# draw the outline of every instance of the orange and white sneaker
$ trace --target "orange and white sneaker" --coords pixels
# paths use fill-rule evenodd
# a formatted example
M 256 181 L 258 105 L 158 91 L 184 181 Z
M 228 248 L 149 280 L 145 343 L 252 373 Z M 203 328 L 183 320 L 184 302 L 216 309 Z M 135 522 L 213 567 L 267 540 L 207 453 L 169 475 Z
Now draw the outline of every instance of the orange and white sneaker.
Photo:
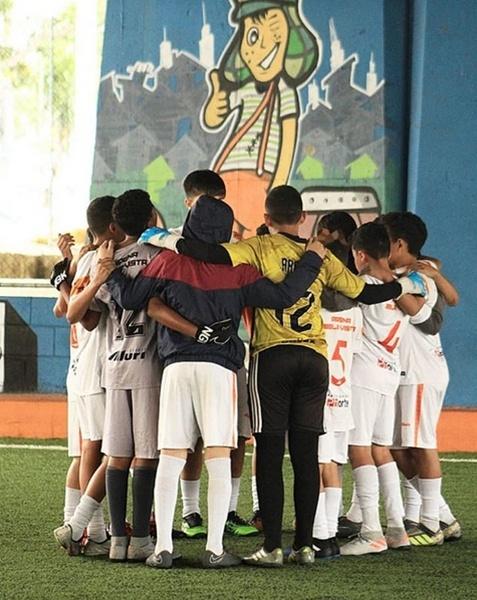
M 369 532 L 361 533 L 349 542 L 340 547 L 340 552 L 342 556 L 354 556 L 380 553 L 386 551 L 388 547 L 386 540 L 382 532 Z
M 409 550 L 411 547 L 410 541 L 405 529 L 397 527 L 388 527 L 386 530 L 385 538 L 389 549 L 402 550 Z

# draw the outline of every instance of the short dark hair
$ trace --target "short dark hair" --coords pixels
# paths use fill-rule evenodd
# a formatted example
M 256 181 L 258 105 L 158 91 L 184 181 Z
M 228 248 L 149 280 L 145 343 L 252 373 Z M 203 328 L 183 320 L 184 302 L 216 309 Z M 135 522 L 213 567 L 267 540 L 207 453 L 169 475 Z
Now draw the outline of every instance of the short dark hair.
M 188 174 L 183 181 L 183 188 L 185 193 L 188 197 L 192 196 L 203 195 L 224 198 L 226 193 L 226 189 L 224 181 L 218 174 L 211 170 L 197 170 Z
M 356 251 L 363 251 L 376 260 L 389 257 L 390 251 L 390 242 L 386 227 L 382 224 L 374 222 L 370 222 L 362 225 L 352 234 L 351 241 L 352 248 Z
M 265 201 L 265 210 L 274 223 L 279 225 L 290 224 L 296 224 L 299 220 L 303 211 L 303 206 L 301 196 L 299 192 L 294 187 L 286 185 L 274 187 L 268 194 Z
M 93 199 L 89 204 L 86 215 L 89 229 L 93 235 L 103 235 L 113 220 L 112 214 L 112 210 L 115 199 L 113 196 L 103 196 Z
M 427 227 L 420 217 L 408 211 L 404 212 L 392 212 L 382 215 L 378 220 L 384 224 L 392 241 L 402 239 L 407 243 L 409 253 L 416 257 L 420 255 L 422 247 L 427 239 Z
M 331 232 L 338 231 L 342 233 L 347 241 L 349 242 L 352 234 L 357 228 L 356 222 L 350 214 L 344 211 L 334 211 L 322 217 L 319 222 L 319 227 L 323 227 L 327 229 Z
M 154 207 L 147 192 L 140 189 L 134 189 L 126 191 L 115 200 L 112 211 L 113 219 L 126 234 L 130 236 L 139 236 L 147 227 L 151 217 Z

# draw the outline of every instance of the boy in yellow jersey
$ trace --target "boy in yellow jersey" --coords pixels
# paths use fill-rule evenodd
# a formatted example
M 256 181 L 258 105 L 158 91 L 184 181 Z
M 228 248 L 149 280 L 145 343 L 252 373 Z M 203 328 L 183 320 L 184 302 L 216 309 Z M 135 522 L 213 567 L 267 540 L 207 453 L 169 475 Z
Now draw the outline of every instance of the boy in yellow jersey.
M 301 299 L 285 310 L 255 309 L 251 347 L 252 358 L 249 379 L 249 388 L 253 430 L 256 439 L 257 485 L 265 537 L 263 547 L 243 560 L 246 564 L 276 568 L 282 565 L 281 532 L 284 496 L 282 466 L 287 431 L 290 455 L 294 472 L 294 494 L 296 521 L 295 539 L 289 560 L 304 565 L 313 563 L 312 530 L 319 489 L 319 475 L 316 457 L 318 437 L 323 431 L 323 411 L 328 385 L 327 348 L 320 311 L 320 297 L 324 286 L 335 289 L 350 297 L 365 303 L 381 302 L 399 296 L 404 292 L 425 293 L 420 279 L 377 285 L 365 285 L 364 281 L 350 272 L 331 252 L 327 252 L 319 275 Z M 145 232 L 141 237 L 142 243 L 151 243 L 210 262 L 236 265 L 247 264 L 254 266 L 274 282 L 282 281 L 304 253 L 306 241 L 297 235 L 304 218 L 300 193 L 290 186 L 279 186 L 268 194 L 265 204 L 265 223 L 279 233 L 251 238 L 240 242 L 215 246 L 192 239 L 184 239 L 157 228 Z

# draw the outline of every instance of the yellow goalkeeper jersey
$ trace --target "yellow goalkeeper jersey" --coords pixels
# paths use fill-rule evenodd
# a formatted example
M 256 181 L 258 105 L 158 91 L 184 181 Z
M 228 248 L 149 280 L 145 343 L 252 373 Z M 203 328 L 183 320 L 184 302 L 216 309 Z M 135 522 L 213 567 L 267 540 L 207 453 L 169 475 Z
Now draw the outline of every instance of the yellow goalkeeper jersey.
M 323 262 L 319 275 L 304 295 L 292 306 L 286 309 L 255 309 L 251 346 L 252 355 L 272 346 L 283 344 L 297 344 L 309 347 L 327 357 L 327 348 L 322 319 L 320 314 L 322 290 L 325 286 L 339 291 L 351 298 L 357 297 L 363 289 L 364 281 L 349 271 L 329 250 Z M 245 263 L 254 266 L 265 276 L 275 282 L 281 282 L 289 272 L 293 271 L 296 263 L 305 252 L 306 241 L 296 237 L 281 233 L 255 237 L 235 243 L 223 244 L 229 255 L 234 266 Z

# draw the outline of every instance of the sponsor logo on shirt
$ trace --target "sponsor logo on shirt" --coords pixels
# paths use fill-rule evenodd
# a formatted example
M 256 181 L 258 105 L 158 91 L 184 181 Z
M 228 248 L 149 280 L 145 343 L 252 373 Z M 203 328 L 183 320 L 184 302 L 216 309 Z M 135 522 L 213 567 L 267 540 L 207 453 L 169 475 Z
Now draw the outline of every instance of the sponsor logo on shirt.
M 377 362 L 377 366 L 391 372 L 397 372 L 396 367 L 396 365 L 387 361 L 381 357 L 379 357 Z
M 144 359 L 146 355 L 145 351 L 138 350 L 130 352 L 123 350 L 121 351 L 117 351 L 113 352 L 109 357 L 108 355 L 108 361 L 123 361 L 140 360 Z

